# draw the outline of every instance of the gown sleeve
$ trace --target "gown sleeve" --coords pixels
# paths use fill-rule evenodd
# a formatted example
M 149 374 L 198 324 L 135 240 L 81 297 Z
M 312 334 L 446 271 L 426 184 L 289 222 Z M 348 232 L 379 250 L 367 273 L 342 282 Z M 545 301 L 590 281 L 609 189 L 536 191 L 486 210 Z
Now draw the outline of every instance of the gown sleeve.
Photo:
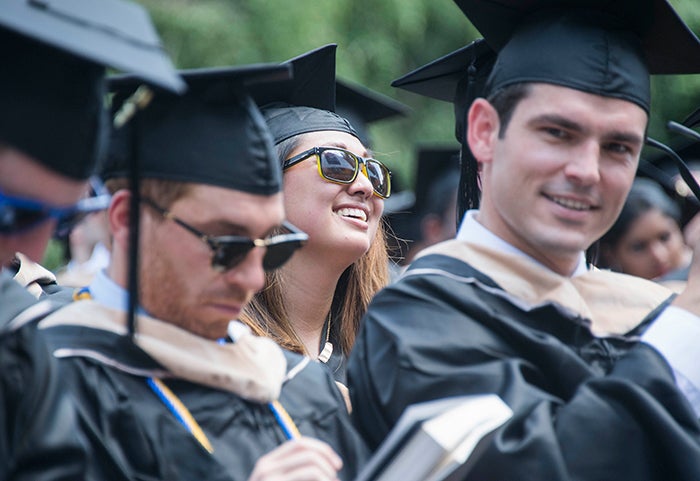
M 466 480 L 591 480 L 614 479 L 656 480 L 700 480 L 700 428 L 692 409 L 675 384 L 672 371 L 658 352 L 635 339 L 595 339 L 581 322 L 567 311 L 551 303 L 526 312 L 506 296 L 488 278 L 461 262 L 455 273 L 454 260 L 446 262 L 443 256 L 426 256 L 419 265 L 454 269 L 449 275 L 408 276 L 381 291 L 372 302 L 349 362 L 348 374 L 355 424 L 373 449 L 382 441 L 408 404 L 455 395 L 496 393 L 515 411 L 512 419 L 500 428 Z
M 2 429 L 0 435 L 0 479 L 33 481 L 52 480 L 100 479 L 89 474 L 87 464 L 90 454 L 87 442 L 79 430 L 75 407 L 69 395 L 61 386 L 61 377 L 57 372 L 57 365 L 41 337 L 36 335 L 35 325 L 28 325 L 19 330 L 0 334 L 0 425 Z

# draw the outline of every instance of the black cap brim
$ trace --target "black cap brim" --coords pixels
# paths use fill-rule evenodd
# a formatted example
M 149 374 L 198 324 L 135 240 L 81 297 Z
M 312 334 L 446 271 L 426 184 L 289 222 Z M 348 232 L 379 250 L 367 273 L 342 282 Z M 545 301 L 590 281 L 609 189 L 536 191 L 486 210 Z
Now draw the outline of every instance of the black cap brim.
M 155 85 L 176 92 L 184 91 L 185 84 L 178 76 L 162 46 L 148 14 L 142 6 L 121 0 L 71 0 L 53 1 L 3 0 L 0 10 L 0 26 L 50 46 L 103 66 L 108 66 L 127 73 L 132 73 Z
M 475 98 L 484 95 L 485 85 L 496 59 L 496 54 L 483 39 L 478 39 L 457 50 L 435 60 L 393 81 L 392 86 L 410 91 L 425 96 L 454 104 L 455 116 L 455 136 L 460 143 L 464 143 L 464 133 L 466 129 L 466 118 L 469 107 Z
M 638 169 L 638 173 L 643 176 L 652 178 L 664 187 L 668 192 L 679 193 L 676 185 L 679 176 L 678 165 L 667 153 L 653 149 L 643 152 Z M 687 163 L 696 167 L 700 162 L 700 142 L 690 139 L 684 138 L 680 138 L 668 146 L 675 152 Z
M 410 110 L 409 107 L 394 99 L 361 85 L 344 80 L 336 80 L 336 112 L 350 122 L 357 132 L 364 145 L 370 148 L 369 124 L 394 117 L 407 115 Z
M 686 127 L 693 128 L 700 124 L 700 108 L 696 110 L 687 117 L 682 122 Z
M 356 112 L 356 114 L 365 123 L 370 123 L 397 116 L 407 116 L 411 109 L 406 105 L 390 97 L 370 89 L 362 85 L 339 79 L 336 82 L 336 102 L 337 112 L 342 115 L 347 111 Z
M 483 39 L 477 39 L 469 44 L 410 72 L 393 81 L 391 85 L 424 96 L 448 102 L 454 102 L 460 83 L 467 77 L 469 67 L 473 65 L 476 70 L 473 75 L 480 80 L 482 86 L 490 72 L 490 68 L 495 60 L 496 54 Z

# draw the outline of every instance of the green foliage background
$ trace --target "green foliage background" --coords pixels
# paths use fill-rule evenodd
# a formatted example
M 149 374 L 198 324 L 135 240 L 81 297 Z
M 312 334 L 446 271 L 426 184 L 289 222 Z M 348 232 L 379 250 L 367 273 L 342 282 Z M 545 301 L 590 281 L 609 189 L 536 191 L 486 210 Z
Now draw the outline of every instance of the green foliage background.
M 453 115 L 451 105 L 392 88 L 390 81 L 477 38 L 478 34 L 452 0 L 139 0 L 149 11 L 168 51 L 178 68 L 189 68 L 282 61 L 328 43 L 338 43 L 337 68 L 339 77 L 360 83 L 405 103 L 413 109 L 411 117 L 377 123 L 371 131 L 378 156 L 387 163 L 403 185 L 411 185 L 413 181 L 414 152 L 417 144 L 456 143 L 453 134 Z M 650 136 L 669 141 L 663 126 L 667 119 L 682 120 L 700 104 L 700 75 L 653 78 L 654 98 Z M 672 0 L 672 4 L 695 32 L 700 32 L 700 11 L 697 0 Z

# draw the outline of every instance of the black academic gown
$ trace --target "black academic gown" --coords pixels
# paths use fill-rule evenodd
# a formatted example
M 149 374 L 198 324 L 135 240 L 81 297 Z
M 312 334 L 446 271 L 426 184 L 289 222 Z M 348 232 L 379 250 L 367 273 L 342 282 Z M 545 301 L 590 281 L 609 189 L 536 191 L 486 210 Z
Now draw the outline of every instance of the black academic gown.
M 654 349 L 638 341 L 638 336 L 666 304 L 655 293 L 646 319 L 624 335 L 593 336 L 589 319 L 552 300 L 528 305 L 510 294 L 488 276 L 462 260 L 445 254 L 457 249 L 453 240 L 414 262 L 405 277 L 381 291 L 372 302 L 350 358 L 348 373 L 354 421 L 372 448 L 380 443 L 409 404 L 453 395 L 496 393 L 514 410 L 514 417 L 500 429 L 466 480 L 580 480 L 700 480 L 700 426 L 687 400 L 677 389 L 670 367 Z M 605 293 L 623 290 L 630 277 L 605 273 Z
M 16 334 L 16 337 L 39 338 L 45 341 L 58 364 L 59 374 L 50 378 L 59 381 L 63 390 L 70 393 L 78 417 L 72 426 L 87 439 L 91 455 L 89 469 L 97 473 L 95 477 L 74 479 L 190 480 L 247 480 L 257 459 L 285 442 L 284 434 L 267 404 L 248 401 L 232 393 L 181 379 L 162 379 L 183 403 L 201 427 L 214 449 L 213 453 L 207 452 L 148 386 L 146 380 L 150 375 L 165 370 L 162 366 L 125 336 L 106 330 L 77 325 L 56 325 Z M 353 428 L 343 400 L 333 381 L 324 368 L 313 362 L 306 363 L 301 356 L 285 353 L 288 371 L 295 374 L 283 384 L 279 399 L 302 433 L 325 441 L 345 459 L 340 478 L 351 481 L 367 457 L 367 447 Z M 30 447 L 47 434 L 45 424 L 25 441 Z M 23 369 L 33 374 L 38 367 L 25 358 Z M 36 399 L 37 409 L 51 409 L 40 399 Z M 26 384 L 34 389 L 34 378 L 30 375 L 25 378 Z M 25 338 L 25 350 L 31 352 L 31 345 Z M 48 475 L 37 479 L 55 479 Z
M 0 480 L 29 481 L 54 480 L 105 479 L 101 476 L 93 476 L 89 471 L 90 450 L 86 439 L 77 428 L 79 424 L 77 412 L 70 396 L 63 388 L 58 366 L 43 338 L 36 334 L 36 323 L 32 322 L 17 330 L 9 323 L 25 312 L 29 321 L 51 311 L 53 306 L 47 301 L 39 302 L 14 280 L 9 272 L 0 269 Z

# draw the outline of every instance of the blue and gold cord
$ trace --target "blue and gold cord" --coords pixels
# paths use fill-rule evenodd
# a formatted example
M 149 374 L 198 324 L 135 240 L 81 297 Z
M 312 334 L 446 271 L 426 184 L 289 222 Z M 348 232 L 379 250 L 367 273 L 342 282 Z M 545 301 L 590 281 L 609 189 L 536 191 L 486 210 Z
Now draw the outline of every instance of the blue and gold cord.
M 74 301 L 87 300 L 93 299 L 92 298 L 91 293 L 89 289 L 90 288 L 86 286 L 75 290 L 72 297 Z
M 182 425 L 188 430 L 204 449 L 213 454 L 213 447 L 200 426 L 186 407 L 179 399 L 160 379 L 151 377 L 147 379 L 147 383 L 165 405 Z
M 278 423 L 282 429 L 285 435 L 288 440 L 296 439 L 302 436 L 291 417 L 278 400 L 276 400 L 269 403 L 269 406 Z
M 168 409 L 175 417 L 193 436 L 207 452 L 212 453 L 214 450 L 210 442 L 200 426 L 187 408 L 173 392 L 158 378 L 151 377 L 146 380 L 148 385 Z M 276 400 L 269 403 L 268 405 L 280 427 L 288 440 L 299 438 L 301 434 L 291 417 L 279 401 Z M 73 301 L 86 300 L 91 299 L 91 294 L 88 287 L 83 287 L 74 291 L 73 296 Z

